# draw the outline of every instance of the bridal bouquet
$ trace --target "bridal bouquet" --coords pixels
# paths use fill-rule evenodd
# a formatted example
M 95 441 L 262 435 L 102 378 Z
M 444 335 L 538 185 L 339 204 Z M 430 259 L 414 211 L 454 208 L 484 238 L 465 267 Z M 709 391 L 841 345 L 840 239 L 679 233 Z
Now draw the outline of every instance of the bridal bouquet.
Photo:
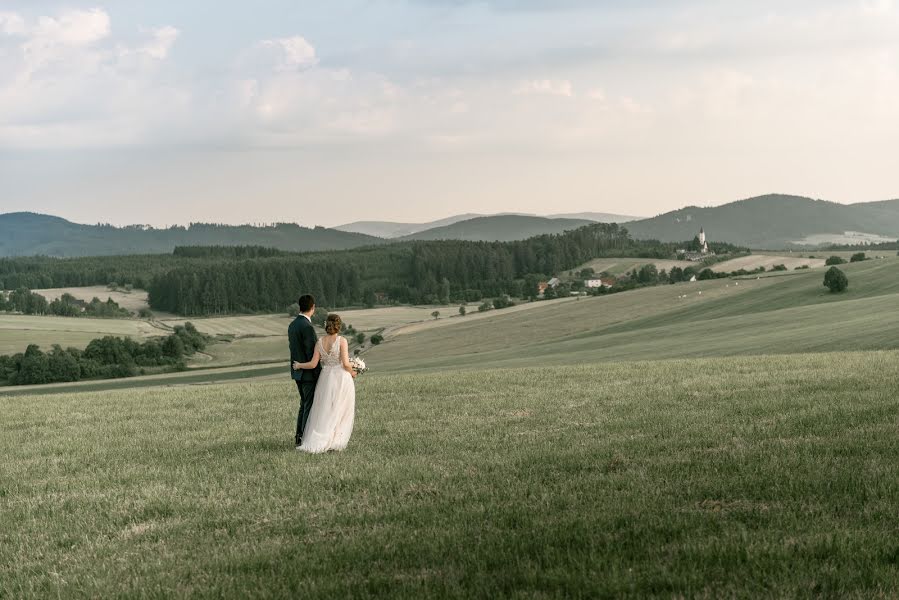
M 359 376 L 367 371 L 367 367 L 363 359 L 358 356 L 354 356 L 350 361 L 351 366 Z

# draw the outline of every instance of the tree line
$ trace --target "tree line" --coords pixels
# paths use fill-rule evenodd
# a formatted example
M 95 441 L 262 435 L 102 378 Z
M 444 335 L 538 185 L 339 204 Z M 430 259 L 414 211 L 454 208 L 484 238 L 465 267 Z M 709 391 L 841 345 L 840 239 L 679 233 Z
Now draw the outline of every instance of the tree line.
M 186 358 L 205 348 L 208 338 L 189 323 L 175 327 L 172 334 L 163 338 L 151 338 L 141 343 L 129 338 L 109 336 L 92 340 L 84 350 L 73 348 L 64 349 L 59 345 L 54 345 L 49 352 L 43 352 L 36 344 L 29 345 L 24 353 L 0 356 L 0 383 L 4 382 L 8 385 L 24 385 L 79 381 L 89 379 L 104 379 L 130 377 L 145 373 L 149 369 L 158 372 L 184 369 Z
M 60 297 L 48 302 L 45 297 L 26 288 L 19 288 L 7 294 L 0 290 L 0 312 L 17 312 L 27 315 L 50 315 L 70 317 L 127 318 L 132 314 L 110 298 L 105 302 L 96 297 L 89 302 L 76 298 L 68 293 L 63 293 Z
M 313 293 L 321 304 L 334 307 L 391 303 L 429 303 L 474 302 L 504 296 L 523 298 L 536 296 L 538 283 L 594 258 L 615 256 L 654 259 L 674 258 L 677 250 L 692 242 L 678 244 L 632 239 L 623 225 L 594 223 L 562 234 L 545 235 L 514 242 L 412 241 L 336 251 L 292 253 L 262 249 L 213 246 L 177 248 L 172 254 L 64 259 L 40 257 L 0 259 L 0 287 L 66 287 L 108 284 L 113 281 L 148 290 L 152 309 L 190 316 L 236 313 L 282 311 L 302 292 Z M 714 244 L 712 249 L 720 254 L 741 250 L 728 244 Z

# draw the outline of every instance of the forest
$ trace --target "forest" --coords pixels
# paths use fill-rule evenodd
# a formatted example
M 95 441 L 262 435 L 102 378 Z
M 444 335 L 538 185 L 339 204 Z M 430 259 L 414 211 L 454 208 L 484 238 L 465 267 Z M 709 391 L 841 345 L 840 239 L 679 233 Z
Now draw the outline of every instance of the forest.
M 115 282 L 148 290 L 152 309 L 190 316 L 238 313 L 283 311 L 302 291 L 314 294 L 321 305 L 336 307 L 393 303 L 427 303 L 473 301 L 505 295 L 522 298 L 535 296 L 538 282 L 598 257 L 613 256 L 655 259 L 673 258 L 677 249 L 692 244 L 633 240 L 624 226 L 596 223 L 561 234 L 544 235 L 513 242 L 415 241 L 366 247 L 340 251 L 288 253 L 260 248 L 207 247 L 179 247 L 170 255 L 153 255 L 56 259 L 43 257 L 0 259 L 0 285 L 8 289 L 20 287 L 40 288 L 103 285 Z M 719 254 L 744 250 L 721 242 L 711 246 Z

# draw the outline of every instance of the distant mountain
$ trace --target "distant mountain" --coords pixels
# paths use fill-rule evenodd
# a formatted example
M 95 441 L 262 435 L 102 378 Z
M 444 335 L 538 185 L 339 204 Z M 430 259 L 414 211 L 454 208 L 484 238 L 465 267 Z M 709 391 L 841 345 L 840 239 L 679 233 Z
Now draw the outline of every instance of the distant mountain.
M 399 238 L 400 241 L 413 240 L 443 240 L 448 239 L 474 241 L 509 241 L 525 239 L 539 235 L 560 233 L 593 223 L 589 220 L 577 219 L 552 219 L 544 217 L 521 215 L 497 215 L 473 218 L 441 227 L 437 227 Z
M 425 223 L 405 223 L 385 221 L 359 221 L 338 226 L 333 229 L 340 231 L 359 233 L 371 236 L 388 239 L 408 236 L 426 230 L 453 224 L 462 221 L 482 216 L 478 214 L 469 213 Z
M 407 237 L 429 230 L 440 228 L 461 222 L 484 217 L 513 216 L 540 217 L 541 216 L 527 213 L 502 213 L 489 215 L 470 213 L 466 213 L 426 223 L 404 223 L 385 221 L 360 221 L 338 226 L 333 229 L 342 231 L 355 232 L 388 239 Z M 561 214 L 550 215 L 540 218 L 579 220 L 590 222 L 622 223 L 642 218 L 605 213 L 585 212 L 583 213 Z
M 548 218 L 556 218 L 579 219 L 590 221 L 605 223 L 624 223 L 643 219 L 643 217 L 629 216 L 608 213 L 586 212 L 580 213 L 569 213 L 548 215 Z
M 351 233 L 318 227 L 307 228 L 294 224 L 278 224 L 271 226 L 192 224 L 188 227 L 177 227 L 158 229 L 141 226 L 114 227 L 107 225 L 87 225 L 74 223 L 58 217 L 31 213 L 0 214 L 0 257 L 39 255 L 62 257 L 162 253 L 170 253 L 176 246 L 191 245 L 258 245 L 293 251 L 309 251 L 345 249 L 384 242 L 380 239 L 356 233 Z
M 899 200 L 895 200 L 848 205 L 796 196 L 771 194 L 730 203 L 721 206 L 705 208 L 690 206 L 652 218 L 627 223 L 626 227 L 636 239 L 657 239 L 663 241 L 680 241 L 692 239 L 703 227 L 710 241 L 718 240 L 758 248 L 779 248 L 802 243 L 823 243 L 844 238 L 847 231 L 876 236 L 884 236 L 894 240 L 899 236 Z

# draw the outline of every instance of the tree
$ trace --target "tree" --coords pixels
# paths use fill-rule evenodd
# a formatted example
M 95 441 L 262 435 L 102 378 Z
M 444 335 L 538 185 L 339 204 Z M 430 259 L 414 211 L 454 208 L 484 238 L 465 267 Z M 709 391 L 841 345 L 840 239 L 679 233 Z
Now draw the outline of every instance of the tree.
M 866 254 L 863 252 L 859 252 L 861 253 L 856 253 L 852 255 L 850 259 L 850 263 L 866 261 Z
M 357 343 L 360 345 L 364 344 L 364 343 L 366 339 L 366 334 L 362 332 L 358 332 L 355 337 Z
M 431 315 L 435 320 L 439 318 L 440 314 L 440 311 L 436 310 L 432 312 Z
M 299 304 L 295 302 L 288 306 L 287 310 L 289 317 L 297 317 L 300 313 L 300 309 Z
M 834 255 L 825 260 L 825 265 L 829 266 L 836 265 L 844 264 L 847 262 L 839 256 Z
M 466 305 L 462 304 L 464 305 L 460 305 L 459 309 L 459 313 L 461 316 L 465 316 L 467 312 L 467 310 Z
M 378 345 L 382 342 L 384 338 L 381 334 L 376 334 L 372 336 L 370 340 L 372 345 Z
M 842 271 L 833 265 L 826 273 L 824 279 L 824 286 L 828 288 L 833 293 L 838 293 L 847 289 L 848 285 L 848 279 Z

